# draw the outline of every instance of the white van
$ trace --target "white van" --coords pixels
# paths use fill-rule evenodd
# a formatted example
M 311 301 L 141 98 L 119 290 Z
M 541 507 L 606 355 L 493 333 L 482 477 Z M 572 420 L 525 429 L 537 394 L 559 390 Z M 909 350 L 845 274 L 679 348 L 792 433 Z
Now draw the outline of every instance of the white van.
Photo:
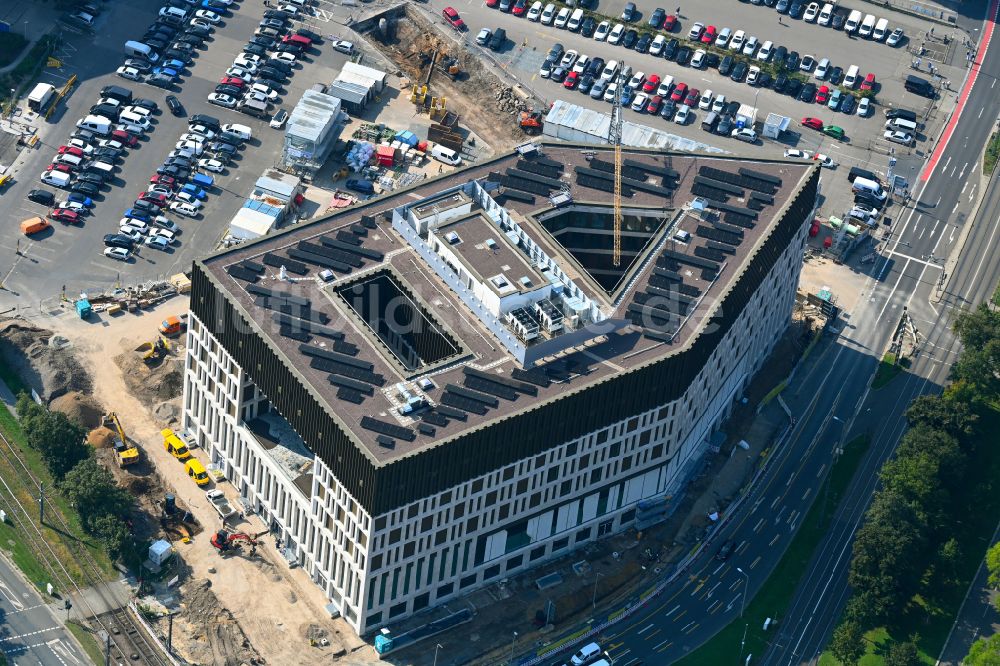
M 107 118 L 102 116 L 88 115 L 87 117 L 77 122 L 76 125 L 79 128 L 88 130 L 105 137 L 110 133 L 112 126 L 112 121 Z
M 859 72 L 859 67 L 856 65 L 851 65 L 848 69 L 843 82 L 844 87 L 851 88 L 856 88 L 858 84 Z
M 898 130 L 908 132 L 912 134 L 916 134 L 918 127 L 916 122 L 902 118 L 895 118 L 888 120 L 885 124 L 885 129 Z
M 580 29 L 584 14 L 583 9 L 577 7 L 573 12 L 568 21 L 566 26 L 568 30 L 576 32 Z
M 65 153 L 57 156 L 54 162 L 60 164 L 66 164 L 72 167 L 80 167 L 83 162 L 83 158 L 69 153 Z
M 555 27 L 565 29 L 571 13 L 571 9 L 567 7 L 563 7 L 556 16 L 554 23 Z
M 62 188 L 67 187 L 70 182 L 70 175 L 64 172 L 54 171 L 47 171 L 42 174 L 40 179 L 43 183 Z
M 888 19 L 884 18 L 880 18 L 875 25 L 872 35 L 872 39 L 879 41 L 884 41 L 887 37 L 889 33 Z
M 188 11 L 177 7 L 168 6 L 160 9 L 159 14 L 161 17 L 170 16 L 182 20 L 186 20 L 188 17 Z
M 252 137 L 252 131 L 250 127 L 240 124 L 233 123 L 224 125 L 220 128 L 224 131 L 238 136 L 245 141 L 249 141 Z
M 857 31 L 860 25 L 862 18 L 862 13 L 858 10 L 853 10 L 849 15 L 844 27 L 845 32 L 853 33 Z
M 130 40 L 125 43 L 123 50 L 127 56 L 138 57 L 145 58 L 151 62 L 155 62 L 159 59 L 157 55 L 150 46 L 144 43 Z
M 599 643 L 591 643 L 582 647 L 577 653 L 572 656 L 570 661 L 573 666 L 582 666 L 592 660 L 601 655 L 601 649 Z
M 872 195 L 880 201 L 885 201 L 887 195 L 877 182 L 861 177 L 856 177 L 852 184 L 852 191 L 856 193 L 862 192 Z
M 831 23 L 834 6 L 832 4 L 828 3 L 824 4 L 819 14 L 818 21 L 817 21 L 819 25 L 827 26 Z
M 134 125 L 142 128 L 143 131 L 148 131 L 150 128 L 150 123 L 149 119 L 133 112 L 125 111 L 120 114 L 119 119 L 119 123 Z
M 868 13 L 863 20 L 858 30 L 858 35 L 862 37 L 869 38 L 871 37 L 876 21 L 876 17 Z
M 453 166 L 461 164 L 462 160 L 460 155 L 454 151 L 442 145 L 434 145 L 431 150 L 431 156 L 435 159 L 443 163 Z
M 95 162 L 90 163 L 87 168 L 87 171 L 97 172 L 105 174 L 105 176 L 109 177 L 113 176 L 115 169 L 113 165 L 103 162 Z

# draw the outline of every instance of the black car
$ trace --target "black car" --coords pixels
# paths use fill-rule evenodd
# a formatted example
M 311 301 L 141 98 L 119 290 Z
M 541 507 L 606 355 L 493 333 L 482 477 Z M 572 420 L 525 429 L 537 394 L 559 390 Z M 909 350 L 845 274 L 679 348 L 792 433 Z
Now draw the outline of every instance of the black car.
M 209 145 L 208 150 L 213 153 L 220 153 L 228 155 L 234 155 L 238 150 L 237 146 L 220 141 L 216 141 Z
M 715 133 L 719 135 L 729 135 L 733 126 L 733 117 L 727 114 L 721 114 L 718 123 L 715 128 Z
M 676 56 L 676 60 L 677 64 L 684 66 L 688 65 L 693 54 L 692 50 L 687 47 L 681 47 L 677 52 Z
M 138 98 L 133 100 L 131 105 L 146 109 L 155 114 L 158 110 L 158 105 L 155 101 L 148 99 L 142 98 Z
M 257 73 L 257 78 L 264 79 L 280 83 L 284 83 L 288 78 L 282 71 L 266 66 L 259 69 Z
M 721 57 L 715 53 L 708 53 L 705 57 L 704 61 L 706 68 L 718 68 L 720 65 Z
M 718 67 L 719 74 L 724 76 L 728 76 L 732 71 L 735 60 L 732 55 L 727 55 L 723 57 Z
M 114 148 L 110 147 L 103 147 L 95 149 L 92 155 L 96 160 L 109 161 L 117 161 L 122 157 L 123 151 Z
M 621 41 L 621 46 L 627 49 L 632 49 L 635 45 L 638 40 L 638 32 L 633 29 L 628 29 L 625 33 Z
M 733 540 L 728 540 L 722 544 L 716 555 L 716 559 L 723 562 L 729 558 L 735 549 L 736 545 Z
M 185 109 L 176 96 L 172 95 L 168 95 L 166 98 L 166 102 L 172 114 L 178 117 L 183 117 L 186 113 Z
M 268 10 L 264 12 L 264 17 L 270 19 L 283 19 L 287 20 L 289 16 L 286 12 L 279 10 Z
M 70 189 L 71 192 L 91 197 L 97 196 L 100 192 L 100 188 L 92 183 L 86 182 L 76 182 Z
M 302 46 L 295 43 L 292 42 L 288 43 L 282 43 L 277 45 L 274 49 L 277 52 L 288 52 L 300 56 L 304 50 Z
M 83 182 L 91 182 L 98 185 L 102 185 L 108 180 L 112 179 L 114 176 L 94 166 L 97 162 L 90 164 L 85 168 L 84 173 L 77 179 Z M 108 164 L 107 162 L 103 162 L 104 164 Z
M 182 28 L 186 21 L 176 16 L 168 15 L 164 16 L 158 16 L 155 21 L 156 24 L 166 25 L 178 28 Z
M 232 85 L 224 84 L 220 84 L 215 87 L 214 91 L 217 93 L 228 95 L 238 99 L 242 98 L 242 89 Z
M 304 28 L 300 28 L 295 31 L 295 34 L 306 37 L 316 43 L 322 42 L 322 36 L 318 33 L 314 31 Z
M 788 53 L 788 49 L 780 44 L 774 50 L 772 58 L 772 62 L 777 65 L 779 69 L 784 67 Z
M 55 202 L 55 197 L 53 193 L 47 190 L 33 189 L 28 193 L 27 198 L 32 201 L 47 206 L 53 206 Z
M 785 60 L 785 67 L 790 71 L 798 71 L 800 63 L 800 57 L 797 51 L 790 51 L 788 55 Z
M 488 46 L 491 50 L 499 52 L 503 47 L 507 40 L 506 33 L 503 28 L 497 28 L 493 33 L 488 44 Z M 268 65 L 267 67 L 277 71 L 281 71 L 283 75 L 288 75 L 288 70 L 281 69 L 272 67 Z
M 604 68 L 606 63 L 604 59 L 600 57 L 593 57 L 587 64 L 584 70 L 583 74 L 595 78 L 599 77 Z
M 800 19 L 804 11 L 804 7 L 803 4 L 797 2 L 793 2 L 789 10 L 789 17 L 796 19 Z
M 242 48 L 244 52 L 260 56 L 261 58 L 268 56 L 268 50 L 262 46 L 258 44 L 254 43 L 249 43 Z
M 83 173 L 77 176 L 78 182 L 89 183 L 99 186 L 104 184 L 105 178 L 101 176 L 94 173 Z
M 845 18 L 843 14 L 839 13 L 834 13 L 832 17 L 831 23 L 831 27 L 836 30 L 842 30 L 845 22 Z
M 189 118 L 189 124 L 195 125 L 200 124 L 205 126 L 218 132 L 221 127 L 221 121 L 218 119 L 209 115 L 203 114 L 195 114 Z
M 594 75 L 586 74 L 581 77 L 577 86 L 577 90 L 581 93 L 588 94 L 593 86 L 594 80 Z
M 871 194 L 863 191 L 860 191 L 854 194 L 854 204 L 863 204 L 872 206 L 880 209 L 885 206 L 885 202 L 879 200 Z
M 738 82 L 743 81 L 747 74 L 748 69 L 748 65 L 744 62 L 739 62 L 734 66 L 730 77 L 733 81 Z
M 195 47 L 191 44 L 183 41 L 176 41 L 171 45 L 171 50 L 175 50 L 190 55 L 191 51 L 193 51 Z
M 190 54 L 191 53 L 173 48 L 166 50 L 163 54 L 164 58 L 169 59 L 175 59 L 180 61 L 189 66 L 192 64 L 193 60 Z
M 741 105 L 739 101 L 732 100 L 727 102 L 723 109 L 722 113 L 729 116 L 734 119 L 738 112 Z
M 109 247 L 119 247 L 128 250 L 133 250 L 134 242 L 132 238 L 123 234 L 106 234 L 103 238 L 104 244 Z
M 798 100 L 809 103 L 813 103 L 815 99 L 817 88 L 814 83 L 806 83 L 802 88 L 798 96 Z
M 136 199 L 130 207 L 136 209 L 152 214 L 159 214 L 160 208 L 151 202 L 140 199 Z
M 673 100 L 669 98 L 665 98 L 660 110 L 659 115 L 663 118 L 669 120 L 675 115 L 677 107 L 677 103 Z
M 771 88 L 773 82 L 773 78 L 770 74 L 766 72 L 762 72 L 758 77 L 757 81 L 757 85 L 763 88 Z
M 280 71 L 287 75 L 291 74 L 292 70 L 292 65 L 286 61 L 274 59 L 269 59 L 263 63 L 263 66 L 269 67 Z
M 196 35 L 201 37 L 207 40 L 211 35 L 211 29 L 205 26 L 201 25 L 189 25 L 185 30 L 186 34 Z
M 857 102 L 855 96 L 851 94 L 844 94 L 839 107 L 839 111 L 846 114 L 850 114 L 854 112 Z
M 775 79 L 772 89 L 776 92 L 781 93 L 783 92 L 788 83 L 789 79 L 786 74 L 779 74 Z
M 251 38 L 250 42 L 261 46 L 267 49 L 273 49 L 277 42 L 273 38 L 264 36 L 256 36 Z
M 588 16 L 581 25 L 581 34 L 585 37 L 592 37 L 596 29 L 597 24 L 596 20 L 592 17 Z
M 679 40 L 675 38 L 669 41 L 664 48 L 663 53 L 664 59 L 669 60 L 674 60 L 678 51 L 679 47 Z
M 649 33 L 644 33 L 639 39 L 634 46 L 634 50 L 640 53 L 647 53 L 649 49 L 650 44 L 652 41 L 652 37 Z
M 836 66 L 831 69 L 828 78 L 829 82 L 835 85 L 839 85 L 843 78 L 844 72 L 843 68 Z
M 283 20 L 267 18 L 265 18 L 258 24 L 262 28 L 271 28 L 280 31 L 284 31 L 287 23 Z
M 80 128 L 77 128 L 71 133 L 70 138 L 76 138 L 89 143 L 101 138 L 92 131 Z
M 120 107 L 110 104 L 98 104 L 90 107 L 90 114 L 101 116 L 112 120 L 117 121 L 121 112 Z
M 153 65 L 143 58 L 130 58 L 124 61 L 124 66 L 128 67 L 132 67 L 143 73 L 148 72 Z
M 666 17 L 666 11 L 662 8 L 655 8 L 647 22 L 649 26 L 655 29 L 659 29 L 662 27 Z
M 161 75 L 154 75 L 146 80 L 147 84 L 167 90 L 172 89 L 174 84 L 172 77 Z
M 200 47 L 204 44 L 204 40 L 201 36 L 190 34 L 186 34 L 177 38 L 176 43 L 185 43 L 190 45 L 194 47 Z
M 562 83 L 565 79 L 568 74 L 569 70 L 565 68 L 561 67 L 555 67 L 552 71 L 550 75 L 550 79 L 558 83 Z
M 157 173 L 161 175 L 165 175 L 173 177 L 176 180 L 181 180 L 186 181 L 190 176 L 190 170 L 182 167 L 171 165 L 165 165 L 157 168 Z M 151 210 L 148 212 L 156 212 L 155 210 Z
M 169 43 L 169 41 L 173 39 L 174 35 L 169 33 L 162 32 L 158 30 L 150 30 L 145 33 L 142 38 L 143 42 L 147 42 L 150 40 L 157 40 L 162 43 Z
M 793 98 L 797 98 L 803 87 L 803 82 L 797 79 L 789 79 L 784 90 L 785 94 Z
M 158 51 L 165 49 L 168 42 L 161 39 L 155 38 L 147 38 L 145 41 L 146 44 L 152 48 Z

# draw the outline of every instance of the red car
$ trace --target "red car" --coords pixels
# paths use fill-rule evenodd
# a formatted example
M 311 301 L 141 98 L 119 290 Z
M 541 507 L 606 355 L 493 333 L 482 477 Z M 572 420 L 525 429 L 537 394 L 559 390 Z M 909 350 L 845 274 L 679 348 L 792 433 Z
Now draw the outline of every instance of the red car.
M 111 132 L 111 138 L 118 141 L 124 145 L 130 147 L 135 147 L 138 143 L 138 138 L 135 136 L 123 130 L 115 130 Z
M 705 29 L 701 37 L 701 42 L 707 44 L 713 44 L 717 36 L 718 32 L 716 27 L 712 25 L 708 25 Z
M 646 112 L 653 115 L 657 114 L 659 111 L 663 101 L 663 96 L 655 95 L 650 98 L 646 108 Z
M 499 0 L 487 0 L 486 3 L 487 7 L 494 8 L 498 6 L 499 4 Z
M 646 80 L 642 87 L 642 91 L 647 93 L 654 92 L 658 87 L 661 81 L 661 76 L 654 74 L 650 74 Z
M 567 76 L 563 82 L 564 88 L 572 90 L 575 89 L 579 82 L 580 78 L 580 74 L 572 70 Z
M 78 147 L 74 147 L 63 145 L 58 148 L 58 154 L 68 154 L 79 157 L 84 157 L 84 151 Z
M 677 17 L 673 14 L 668 14 L 662 26 L 662 30 L 666 32 L 672 32 L 677 25 Z
M 830 94 L 830 90 L 828 86 L 824 85 L 820 86 L 816 94 L 815 102 L 819 104 L 826 104 L 829 100 Z
M 165 207 L 167 204 L 167 197 L 165 194 L 152 192 L 141 192 L 138 198 L 153 204 L 161 208 Z
M 222 84 L 231 85 L 240 88 L 244 87 L 245 81 L 241 78 L 225 76 L 220 79 L 219 83 Z
M 171 176 L 167 175 L 156 174 L 150 178 L 149 182 L 152 184 L 157 184 L 164 185 L 170 188 L 174 187 L 176 183 L 175 179 Z
M 822 131 L 824 127 L 824 123 L 820 119 L 812 117 L 804 117 L 801 121 L 801 125 L 820 131 Z
M 875 77 L 874 73 L 868 73 L 860 85 L 860 90 L 864 91 L 868 91 L 873 90 L 875 83 Z
M 80 221 L 79 214 L 75 211 L 67 209 L 56 209 L 48 212 L 48 218 L 69 223 L 76 223 Z
M 69 164 L 63 163 L 50 163 L 47 168 L 47 170 L 52 171 L 59 171 L 65 173 L 72 173 L 72 170 Z
M 697 104 L 700 97 L 700 90 L 695 88 L 691 88 L 688 92 L 687 96 L 683 103 L 691 107 L 695 107 Z
M 688 87 L 686 83 L 680 82 L 682 83 L 677 83 L 671 94 L 671 99 L 676 102 L 681 102 L 685 97 L 687 93 Z
M 526 10 L 526 0 L 516 0 L 516 1 L 512 8 L 512 13 L 516 16 L 520 16 L 524 14 Z
M 454 8 L 449 6 L 443 9 L 442 13 L 447 22 L 455 29 L 459 31 L 463 31 L 466 30 L 466 25 L 458 13 Z
M 281 38 L 282 43 L 289 44 L 289 43 L 296 44 L 304 48 L 308 48 L 312 45 L 312 41 L 308 36 L 297 34 L 288 34 L 290 35 L 285 35 Z

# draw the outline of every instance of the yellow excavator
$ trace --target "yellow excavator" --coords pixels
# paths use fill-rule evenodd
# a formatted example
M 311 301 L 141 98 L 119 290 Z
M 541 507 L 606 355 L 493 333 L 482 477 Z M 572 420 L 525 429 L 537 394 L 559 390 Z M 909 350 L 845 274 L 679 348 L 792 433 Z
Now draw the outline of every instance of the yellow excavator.
M 129 443 L 119 418 L 115 412 L 109 412 L 104 416 L 103 425 L 113 430 L 116 435 L 116 439 L 114 443 L 114 448 L 118 461 L 119 467 L 123 468 L 139 461 L 139 449 L 133 444 Z

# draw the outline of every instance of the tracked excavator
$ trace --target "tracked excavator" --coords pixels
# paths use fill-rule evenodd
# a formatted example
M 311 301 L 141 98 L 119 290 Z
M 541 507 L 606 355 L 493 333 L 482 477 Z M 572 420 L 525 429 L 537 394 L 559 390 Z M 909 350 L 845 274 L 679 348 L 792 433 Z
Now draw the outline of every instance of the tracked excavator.
M 211 538 L 212 545 L 219 551 L 220 555 L 225 554 L 229 552 L 241 550 L 242 543 L 246 543 L 250 547 L 249 556 L 255 556 L 260 537 L 269 533 L 266 531 L 255 534 L 250 534 L 239 532 L 232 532 L 222 529 L 214 533 Z

